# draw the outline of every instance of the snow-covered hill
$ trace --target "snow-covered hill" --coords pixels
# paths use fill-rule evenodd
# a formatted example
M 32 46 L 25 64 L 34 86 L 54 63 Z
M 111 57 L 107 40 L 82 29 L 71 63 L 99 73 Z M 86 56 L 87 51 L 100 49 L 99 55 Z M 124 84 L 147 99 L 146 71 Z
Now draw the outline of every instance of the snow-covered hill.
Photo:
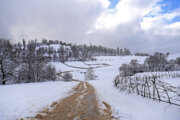
M 106 101 L 113 108 L 114 116 L 118 117 L 122 120 L 179 120 L 180 116 L 180 109 L 176 106 L 165 103 L 150 100 L 142 97 L 135 94 L 130 95 L 125 92 L 121 92 L 113 86 L 112 82 L 117 74 L 119 74 L 119 67 L 124 63 L 129 63 L 133 59 L 138 59 L 139 63 L 143 63 L 146 57 L 132 56 L 100 56 L 96 57 L 97 61 L 92 61 L 80 62 L 74 61 L 62 63 L 56 62 L 49 63 L 55 67 L 57 71 L 68 71 L 72 73 L 74 78 L 79 80 L 84 81 L 84 73 L 88 67 L 95 67 L 95 74 L 97 77 L 97 79 L 93 81 L 89 81 L 95 88 L 97 96 L 100 101 Z M 53 102 L 62 98 L 68 95 L 67 93 L 71 88 L 77 84 L 77 82 L 44 82 L 42 83 L 18 84 L 12 85 L 0 86 L 0 97 L 1 95 L 0 104 L 0 120 L 14 120 L 17 118 L 33 116 L 38 111 L 47 106 L 52 104 Z M 172 82 L 170 79 L 164 81 L 175 84 L 179 79 L 173 80 L 172 78 Z M 104 66 L 102 67 L 96 67 L 98 66 Z

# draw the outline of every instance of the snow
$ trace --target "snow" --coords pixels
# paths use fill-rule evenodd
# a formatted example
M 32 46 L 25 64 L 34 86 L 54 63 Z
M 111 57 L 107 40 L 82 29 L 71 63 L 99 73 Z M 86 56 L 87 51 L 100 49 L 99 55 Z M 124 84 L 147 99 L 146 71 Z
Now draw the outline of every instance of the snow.
M 50 64 L 54 66 L 55 67 L 57 72 L 59 71 L 63 72 L 64 71 L 72 71 L 77 70 L 77 68 L 73 68 L 66 65 L 62 63 L 58 62 L 51 62 Z
M 133 59 L 137 59 L 138 60 L 140 64 L 142 64 L 146 58 L 147 57 L 142 56 L 138 57 L 140 56 L 98 56 L 94 58 L 98 59 L 96 60 L 98 61 L 92 61 L 87 63 L 92 63 L 90 64 L 95 63 L 106 63 L 110 65 L 120 65 L 124 63 L 128 63 Z
M 180 116 L 179 111 L 180 113 L 180 110 L 174 106 L 171 106 L 165 103 L 154 102 L 154 101 L 142 98 L 141 96 L 133 95 L 132 94 L 130 95 L 124 92 L 117 91 L 119 90 L 115 88 L 114 88 L 112 84 L 112 81 L 106 79 L 106 83 L 105 81 L 100 81 L 100 80 L 96 82 L 92 81 L 90 82 L 95 88 L 102 99 L 103 99 L 110 104 L 113 109 L 115 116 L 120 116 L 118 117 L 122 120 L 179 120 Z
M 88 64 L 92 64 L 94 68 L 98 64 L 107 64 L 111 66 L 109 66 L 98 68 L 95 69 L 95 74 L 99 76 L 98 77 L 97 80 L 92 81 L 88 81 L 95 87 L 97 94 L 98 98 L 103 101 L 105 101 L 111 105 L 115 116 L 119 116 L 122 120 L 161 120 L 159 119 L 167 120 L 171 119 L 172 120 L 179 120 L 180 116 L 180 109 L 174 105 L 170 105 L 166 103 L 154 101 L 149 99 L 138 96 L 135 94 L 128 94 L 125 92 L 121 92 L 116 88 L 114 87 L 112 82 L 115 77 L 115 76 L 119 74 L 119 67 L 124 63 L 129 63 L 132 59 L 136 59 L 140 62 L 138 63 L 143 63 L 146 57 L 132 56 L 99 56 L 95 58 L 98 60 L 96 61 L 87 61 L 84 63 Z M 175 86 L 179 85 L 179 78 L 168 78 L 164 77 L 163 81 L 171 84 Z M 66 64 L 73 66 L 80 67 L 84 67 L 86 68 L 87 66 L 80 62 L 69 62 Z M 74 77 L 78 79 L 83 80 L 83 77 L 79 77 L 84 75 L 81 72 L 77 73 L 76 71 L 72 71 Z M 152 75 L 152 73 L 144 73 L 140 75 Z M 70 67 L 67 69 L 76 69 Z M 79 69 L 79 71 L 84 71 L 83 69 Z M 167 72 L 162 72 L 163 75 Z M 176 73 L 177 71 L 173 72 Z M 159 73 L 156 74 L 159 75 Z
M 168 60 L 175 59 L 178 57 L 180 57 L 180 53 L 175 53 L 177 54 L 170 54 L 168 58 Z
M 62 63 L 55 62 L 49 63 L 57 69 L 55 70 L 63 72 L 69 71 L 73 74 L 73 78 L 79 80 L 84 81 L 84 73 L 87 69 L 82 69 L 71 67 L 72 66 L 86 68 L 91 66 L 86 64 L 91 64 L 92 67 L 98 66 L 102 66 L 103 64 L 107 64 L 110 66 L 99 67 L 101 68 L 95 68 L 95 74 L 98 76 L 96 80 L 90 81 L 88 82 L 94 86 L 97 93 L 98 100 L 107 102 L 110 106 L 111 105 L 115 116 L 117 116 L 122 120 L 179 120 L 180 116 L 180 108 L 176 107 L 176 106 L 161 102 L 154 101 L 149 99 L 138 96 L 135 94 L 128 94 L 125 92 L 121 92 L 113 86 L 113 82 L 115 76 L 119 74 L 119 67 L 124 63 L 129 63 L 133 59 L 138 59 L 139 63 L 143 63 L 146 57 L 136 56 L 96 56 L 97 61 L 86 61 L 85 63 L 76 61 L 70 62 L 66 62 L 69 66 Z M 1 95 L 0 103 L 0 120 L 9 120 L 7 119 L 13 120 L 17 118 L 25 117 L 34 115 L 43 108 L 50 105 L 55 101 L 63 98 L 68 95 L 67 93 L 71 88 L 77 84 L 77 82 L 45 82 L 41 83 L 37 83 L 9 85 L 4 86 L 0 86 L 0 97 Z M 163 81 L 167 82 L 173 85 L 180 85 L 179 78 L 164 78 Z
M 125 120 L 179 120 L 180 116 L 180 109 L 174 105 L 170 105 L 166 103 L 154 101 L 142 97 L 135 94 L 128 94 L 125 92 L 121 92 L 116 88 L 114 87 L 112 82 L 115 77 L 119 73 L 118 69 L 121 64 L 129 62 L 133 57 L 134 60 L 134 56 L 130 57 L 121 57 L 121 61 L 120 58 L 114 58 L 114 62 L 107 60 L 110 65 L 110 62 L 112 66 L 104 67 L 96 69 L 95 72 L 98 76 L 97 80 L 91 81 L 90 82 L 95 88 L 99 97 L 97 97 L 103 100 L 110 104 L 112 106 L 115 116 L 119 116 L 120 119 Z M 143 62 L 143 58 L 137 58 L 139 57 L 136 58 L 142 62 Z M 106 59 L 104 59 L 100 58 L 101 61 L 106 61 Z
M 81 69 L 70 67 L 62 63 L 57 62 L 56 62 L 49 63 L 52 65 L 56 68 L 57 72 L 61 72 L 59 71 L 63 72 L 67 72 L 67 71 L 71 72 L 72 76 L 73 74 L 73 79 L 78 79 L 76 80 L 84 81 L 84 71 L 85 73 L 86 69 Z M 80 63 L 76 61 L 74 62 L 68 62 L 68 64 L 72 66 L 76 65 L 77 62 L 77 64 Z M 80 66 L 83 67 L 87 67 L 84 63 L 80 62 L 82 63 L 80 64 L 85 66 Z
M 14 120 L 19 119 L 25 117 L 31 117 L 36 115 L 38 111 L 40 111 L 44 108 L 51 105 L 53 102 L 61 99 L 68 95 L 68 91 L 74 86 L 79 83 L 75 82 L 43 82 L 41 83 L 35 83 L 21 84 L 7 85 L 5 86 L 1 85 L 0 88 L 0 97 L 1 95 L 0 104 L 0 120 Z
M 180 78 L 164 78 L 162 81 L 170 84 L 176 87 L 180 87 Z
M 77 67 L 88 68 L 89 66 L 83 63 L 84 62 L 74 61 L 72 62 L 71 60 L 70 62 L 66 62 L 66 64 L 72 66 Z

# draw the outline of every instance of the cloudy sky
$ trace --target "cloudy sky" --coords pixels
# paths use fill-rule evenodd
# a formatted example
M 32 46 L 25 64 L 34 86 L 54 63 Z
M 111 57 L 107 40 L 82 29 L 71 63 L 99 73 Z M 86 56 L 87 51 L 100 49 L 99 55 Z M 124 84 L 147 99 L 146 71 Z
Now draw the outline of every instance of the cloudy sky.
M 36 38 L 40 40 L 43 38 L 58 40 L 80 44 L 92 44 L 103 45 L 109 47 L 118 47 L 122 48 L 126 47 L 133 51 L 153 52 L 157 51 L 164 52 L 170 51 L 172 53 L 180 53 L 180 4 L 179 0 L 0 0 L 0 38 L 7 38 L 14 42 L 22 41 L 23 38 L 28 39 L 27 40 Z

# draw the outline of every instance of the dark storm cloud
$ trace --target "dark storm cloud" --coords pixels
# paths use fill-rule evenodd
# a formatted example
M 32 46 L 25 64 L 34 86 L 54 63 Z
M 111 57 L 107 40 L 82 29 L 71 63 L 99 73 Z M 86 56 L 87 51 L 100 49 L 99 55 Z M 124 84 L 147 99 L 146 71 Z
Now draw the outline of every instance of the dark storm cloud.
M 104 8 L 101 3 L 94 0 L 90 1 L 76 0 L 0 0 L 0 36 L 12 39 L 14 41 L 18 41 L 23 38 L 31 39 L 35 38 L 39 38 L 46 37 L 50 39 L 60 39 L 66 41 L 80 40 L 85 33 L 93 24 Z

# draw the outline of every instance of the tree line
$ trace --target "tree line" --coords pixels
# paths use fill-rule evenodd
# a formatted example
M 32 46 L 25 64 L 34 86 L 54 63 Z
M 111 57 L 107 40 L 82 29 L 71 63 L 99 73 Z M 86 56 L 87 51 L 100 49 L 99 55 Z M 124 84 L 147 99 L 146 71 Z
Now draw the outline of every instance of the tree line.
M 126 48 L 122 49 L 116 48 L 118 49 L 107 48 L 107 47 L 91 45 L 87 46 L 86 44 L 84 45 L 78 45 L 64 42 L 57 40 L 50 40 L 42 39 L 41 43 L 36 41 L 38 40 L 31 40 L 27 42 L 24 38 L 21 43 L 19 42 L 15 44 L 12 44 L 8 39 L 0 38 L 0 84 L 6 85 L 4 84 L 19 83 L 40 82 L 44 81 L 55 80 L 56 80 L 56 71 L 54 67 L 47 63 L 51 62 L 55 62 L 76 61 L 94 60 L 95 59 L 91 56 L 109 55 L 107 56 L 114 55 L 131 55 L 130 50 Z
M 168 60 L 167 58 L 169 54 L 170 53 L 165 54 L 156 52 L 156 53 L 153 54 L 155 55 L 151 55 L 146 58 L 143 64 L 137 63 L 139 62 L 135 59 L 131 60 L 129 64 L 122 64 L 122 66 L 120 66 L 119 71 L 120 71 L 120 75 L 125 77 L 127 76 L 131 76 L 137 73 L 147 72 L 164 71 L 175 71 L 180 70 L 180 57 L 178 57 L 175 59 Z

